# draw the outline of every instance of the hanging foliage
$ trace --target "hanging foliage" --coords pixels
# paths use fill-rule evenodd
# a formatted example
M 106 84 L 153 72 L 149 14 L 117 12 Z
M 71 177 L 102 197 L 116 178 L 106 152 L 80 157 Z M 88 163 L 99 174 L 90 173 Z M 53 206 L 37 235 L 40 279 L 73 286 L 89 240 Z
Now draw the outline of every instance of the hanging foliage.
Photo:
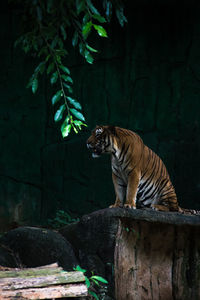
M 59 106 L 55 113 L 54 118 L 55 122 L 61 122 L 61 130 L 63 138 L 68 136 L 72 129 L 77 133 L 83 126 L 87 126 L 85 123 L 85 118 L 83 114 L 81 105 L 77 100 L 72 97 L 73 91 L 72 87 L 73 81 L 69 68 L 62 62 L 67 61 L 68 50 L 67 47 L 72 44 L 73 48 L 77 48 L 80 53 L 89 64 L 93 63 L 95 54 L 99 51 L 88 44 L 88 37 L 92 31 L 96 32 L 98 36 L 105 38 L 108 36 L 105 28 L 105 24 L 110 22 L 113 11 L 115 11 L 116 16 L 121 26 L 127 21 L 124 15 L 122 1 L 120 0 L 102 0 L 104 1 L 79 0 L 10 0 L 11 5 L 17 3 L 23 17 L 23 31 L 14 45 L 20 44 L 25 53 L 30 52 L 33 56 L 38 58 L 40 62 L 34 70 L 27 86 L 31 88 L 34 94 L 38 91 L 40 75 L 46 73 L 49 79 L 50 84 L 56 86 L 56 91 L 51 98 L 52 105 Z

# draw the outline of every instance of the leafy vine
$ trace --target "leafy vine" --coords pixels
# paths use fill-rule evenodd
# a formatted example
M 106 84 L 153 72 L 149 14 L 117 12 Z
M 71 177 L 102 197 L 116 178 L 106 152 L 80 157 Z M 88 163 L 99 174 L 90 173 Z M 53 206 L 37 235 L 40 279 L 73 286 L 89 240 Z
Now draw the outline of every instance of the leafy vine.
M 25 53 L 29 52 L 41 61 L 34 70 L 27 86 L 31 88 L 34 95 L 38 89 L 39 81 L 39 75 L 46 73 L 49 78 L 50 84 L 56 86 L 57 90 L 52 96 L 51 101 L 53 106 L 58 107 L 55 113 L 54 118 L 55 122 L 61 122 L 61 131 L 63 138 L 69 135 L 72 129 L 76 134 L 83 126 L 87 126 L 85 122 L 85 118 L 82 112 L 82 107 L 80 103 L 72 97 L 73 91 L 72 87 L 73 81 L 69 68 L 62 62 L 66 60 L 68 54 L 67 47 L 69 47 L 69 40 L 71 38 L 72 46 L 78 48 L 80 53 L 85 59 L 87 63 L 92 64 L 94 60 L 94 55 L 99 51 L 88 44 L 88 37 L 93 30 L 101 37 L 108 37 L 104 24 L 110 22 L 113 11 L 115 11 L 118 21 L 122 27 L 127 20 L 124 15 L 122 0 L 108 0 L 98 1 L 93 0 L 94 4 L 89 0 L 10 0 L 11 5 L 17 5 L 23 20 L 22 32 L 14 45 L 20 44 Z

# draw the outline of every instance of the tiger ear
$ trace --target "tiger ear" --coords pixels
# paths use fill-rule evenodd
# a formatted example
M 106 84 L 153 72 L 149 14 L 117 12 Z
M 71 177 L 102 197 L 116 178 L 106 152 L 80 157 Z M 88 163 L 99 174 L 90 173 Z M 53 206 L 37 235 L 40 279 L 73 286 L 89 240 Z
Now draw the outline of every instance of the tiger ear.
M 116 135 L 116 130 L 115 126 L 111 126 L 113 125 L 109 126 L 108 125 L 108 130 L 111 134 Z
M 95 131 L 95 134 L 98 135 L 102 133 L 103 131 L 103 130 L 102 126 L 99 126 L 97 125 L 94 131 Z

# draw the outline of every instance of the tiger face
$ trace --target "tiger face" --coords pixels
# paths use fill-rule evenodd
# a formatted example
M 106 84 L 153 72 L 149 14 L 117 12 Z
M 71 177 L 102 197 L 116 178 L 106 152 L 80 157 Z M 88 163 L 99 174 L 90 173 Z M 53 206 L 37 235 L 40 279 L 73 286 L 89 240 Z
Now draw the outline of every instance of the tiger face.
M 93 158 L 97 158 L 103 153 L 111 153 L 112 151 L 111 146 L 111 142 L 110 140 L 112 132 L 111 126 L 96 126 L 96 127 L 92 132 L 91 136 L 89 137 L 87 141 L 87 145 L 88 149 L 92 151 L 92 156 Z

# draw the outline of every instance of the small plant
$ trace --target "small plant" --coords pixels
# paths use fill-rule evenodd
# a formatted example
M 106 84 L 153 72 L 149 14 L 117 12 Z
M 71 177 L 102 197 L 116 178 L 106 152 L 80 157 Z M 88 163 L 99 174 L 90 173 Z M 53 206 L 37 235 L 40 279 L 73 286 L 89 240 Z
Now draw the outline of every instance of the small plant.
M 87 272 L 84 268 L 83 270 L 78 264 L 74 269 L 75 271 L 79 271 L 84 273 L 85 279 L 86 285 L 88 289 L 89 294 L 97 300 L 100 300 L 99 296 L 97 294 L 94 290 L 94 285 L 100 286 L 100 283 L 108 284 L 108 281 L 102 277 L 97 275 L 94 275 L 92 271 L 92 276 L 88 277 L 85 274 Z
M 79 220 L 79 218 L 74 218 L 67 212 L 62 210 L 58 210 L 56 213 L 56 214 L 55 218 L 51 219 L 48 219 L 48 222 L 49 226 L 55 229 L 57 229 L 65 225 L 72 224 L 70 223 L 78 222 Z
M 131 230 L 127 227 L 125 228 L 126 232 L 129 232 Z

